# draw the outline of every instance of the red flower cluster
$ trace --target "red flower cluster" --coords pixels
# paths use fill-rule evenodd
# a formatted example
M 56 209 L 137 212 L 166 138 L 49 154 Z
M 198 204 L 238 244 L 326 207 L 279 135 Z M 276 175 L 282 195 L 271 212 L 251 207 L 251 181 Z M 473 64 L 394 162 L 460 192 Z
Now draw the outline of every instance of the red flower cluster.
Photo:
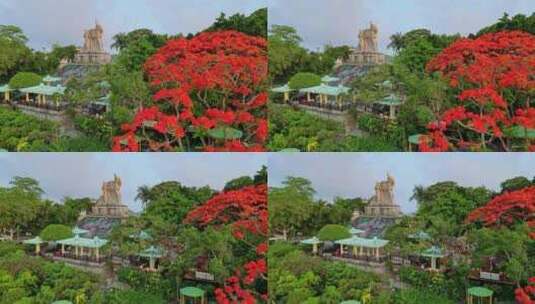
M 520 126 L 532 129 L 535 124 L 535 109 L 531 106 L 528 92 L 535 88 L 535 35 L 518 31 L 511 31 L 487 34 L 476 39 L 461 39 L 457 41 L 428 63 L 427 68 L 429 72 L 439 72 L 450 81 L 450 85 L 455 88 L 463 88 L 459 95 L 460 106 L 445 111 L 439 121 L 429 126 L 430 135 L 420 143 L 420 150 L 425 151 L 446 151 L 452 148 L 462 148 L 479 149 L 484 148 L 486 144 L 496 140 L 502 145 L 504 150 L 510 150 L 510 146 L 507 142 L 504 130 L 509 127 Z M 512 96 L 509 101 L 503 96 Z M 508 91 L 514 91 L 514 96 Z
M 535 228 L 535 186 L 531 186 L 523 189 L 511 192 L 507 192 L 494 198 L 484 206 L 473 211 L 468 215 L 467 222 L 473 222 L 480 221 L 489 226 L 498 225 L 511 225 L 518 221 L 526 221 L 531 228 Z M 530 233 L 530 238 L 535 239 L 535 231 Z
M 141 149 L 140 142 L 147 143 L 150 150 L 174 150 L 178 147 L 184 149 L 182 138 L 186 136 L 190 139 L 201 138 L 203 151 L 257 151 L 264 150 L 263 146 L 267 138 L 267 112 L 265 106 L 268 98 L 264 87 L 267 76 L 267 43 L 264 39 L 233 31 L 202 33 L 191 39 L 180 38 L 169 42 L 145 62 L 145 70 L 156 92 L 153 97 L 158 106 L 139 110 L 132 122 L 122 127 L 125 134 L 114 139 L 113 151 L 132 151 Z M 232 127 L 243 132 L 243 138 L 230 140 L 210 138 L 205 131 L 220 127 Z M 130 144 L 134 139 L 138 144 Z
M 246 241 L 247 244 L 252 244 L 258 258 L 247 262 L 243 267 L 245 275 L 241 275 L 242 271 L 237 270 L 235 275 L 227 279 L 225 287 L 216 290 L 216 298 L 219 303 L 257 303 L 256 292 L 253 286 L 256 280 L 266 280 L 267 266 L 265 255 L 268 249 L 267 241 L 268 231 L 267 186 L 264 184 L 221 193 L 215 196 L 198 208 L 190 212 L 186 217 L 185 222 L 201 227 L 209 225 L 233 225 L 233 234 L 235 238 Z M 267 300 L 267 294 L 261 294 L 257 297 Z
M 522 304 L 535 304 L 535 277 L 533 277 L 528 280 L 529 285 L 523 288 L 517 288 L 515 291 L 515 296 L 517 303 Z
M 530 237 L 535 240 L 535 186 L 531 186 L 523 189 L 511 192 L 507 192 L 496 197 L 484 206 L 473 211 L 468 215 L 467 222 L 474 222 L 480 221 L 489 226 L 511 225 L 518 221 L 527 222 L 528 226 L 532 229 L 530 233 Z M 535 276 L 529 280 L 530 285 L 523 288 L 516 288 L 515 293 L 517 302 L 521 304 L 535 304 Z

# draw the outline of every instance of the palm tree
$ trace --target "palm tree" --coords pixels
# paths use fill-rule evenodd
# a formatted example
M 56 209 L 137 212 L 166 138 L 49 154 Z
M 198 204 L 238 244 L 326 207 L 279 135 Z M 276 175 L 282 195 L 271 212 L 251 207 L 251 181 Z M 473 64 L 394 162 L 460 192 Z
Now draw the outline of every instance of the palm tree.
M 391 35 L 390 40 L 390 44 L 389 42 L 388 48 L 390 48 L 396 51 L 396 52 L 400 50 L 404 47 L 403 34 L 399 32 L 398 33 Z
M 150 187 L 146 185 L 145 185 L 138 187 L 137 192 L 135 199 L 141 201 L 143 208 L 146 208 L 151 199 L 152 195 L 152 192 Z

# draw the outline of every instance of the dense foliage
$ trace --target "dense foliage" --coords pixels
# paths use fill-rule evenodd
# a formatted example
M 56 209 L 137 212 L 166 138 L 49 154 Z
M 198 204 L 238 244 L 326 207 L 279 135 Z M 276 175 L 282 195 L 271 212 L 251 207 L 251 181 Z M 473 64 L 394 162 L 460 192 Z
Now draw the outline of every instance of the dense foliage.
M 421 149 L 425 151 L 446 151 L 451 149 L 474 150 L 499 150 L 510 151 L 520 144 L 522 150 L 534 149 L 525 132 L 514 132 L 515 128 L 531 129 L 535 128 L 535 111 L 532 105 L 532 90 L 535 84 L 532 78 L 535 67 L 535 37 L 530 34 L 518 31 L 487 34 L 475 39 L 460 39 L 450 46 L 428 63 L 427 69 L 431 72 L 438 71 L 449 80 L 451 87 L 457 89 L 459 101 L 457 105 L 442 112 L 439 120 L 429 125 L 430 137 L 422 139 Z
M 203 33 L 190 39 L 180 38 L 169 42 L 146 62 L 145 69 L 157 91 L 153 98 L 158 105 L 142 109 L 137 113 L 132 123 L 121 126 L 127 134 L 114 138 L 114 150 L 135 151 L 142 150 L 163 151 L 196 149 L 199 144 L 200 150 L 209 151 L 229 150 L 236 151 L 257 151 L 263 149 L 263 144 L 267 138 L 267 125 L 265 107 L 267 96 L 262 90 L 267 73 L 266 45 L 265 40 L 236 32 L 228 31 Z
M 241 32 L 253 36 L 259 36 L 267 39 L 267 32 L 268 8 L 263 8 L 254 12 L 248 16 L 238 13 L 227 17 L 223 12 L 210 27 L 205 31 L 218 31 L 233 30 Z

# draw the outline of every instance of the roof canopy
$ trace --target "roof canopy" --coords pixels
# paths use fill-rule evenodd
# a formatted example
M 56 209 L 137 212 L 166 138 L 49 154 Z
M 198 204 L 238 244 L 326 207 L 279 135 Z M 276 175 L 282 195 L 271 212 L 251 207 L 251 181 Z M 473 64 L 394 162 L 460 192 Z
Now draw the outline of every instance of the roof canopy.
M 351 227 L 349 231 L 350 231 L 350 233 L 354 235 L 357 234 L 363 233 L 366 231 L 364 230 L 353 227 Z
M 340 303 L 341 304 L 361 304 L 361 302 L 356 300 L 347 300 Z
M 74 304 L 70 301 L 64 300 L 58 300 L 60 301 L 56 301 L 51 304 Z
M 304 88 L 298 91 L 305 93 L 319 94 L 331 96 L 337 96 L 349 93 L 350 89 L 349 87 L 341 86 L 343 85 L 335 86 L 330 86 L 322 83 L 321 85 L 307 88 Z
M 412 239 L 425 240 L 430 240 L 431 238 L 431 236 L 427 233 L 423 231 L 418 231 L 418 232 L 411 234 L 408 235 L 408 238 Z
M 35 245 L 41 244 L 46 242 L 44 241 L 38 236 L 36 237 L 35 237 L 31 239 L 23 241 L 24 244 Z
M 32 87 L 27 88 L 23 88 L 18 91 L 20 91 L 24 93 L 28 93 L 44 95 L 50 96 L 58 94 L 63 95 L 66 89 L 66 87 L 59 85 L 55 86 L 51 86 L 43 84 L 40 84 L 40 85 Z
M 143 240 L 152 240 L 152 236 L 145 230 L 141 230 L 139 233 L 131 234 L 130 237 L 133 238 Z
M 273 87 L 271 91 L 277 93 L 284 93 L 294 91 L 288 86 L 290 85 L 286 84 L 283 86 L 274 88 Z
M 47 83 L 54 82 L 58 82 L 62 80 L 62 78 L 60 77 L 55 77 L 48 75 L 47 76 L 43 78 L 43 82 Z
M 5 85 L 1 86 L 0 87 L 0 92 L 3 93 L 7 92 L 12 91 L 12 88 L 11 90 L 8 84 Z
M 522 126 L 515 126 L 505 131 L 505 133 L 512 137 L 517 138 L 522 138 L 535 139 L 535 129 L 532 129 L 526 128 Z
M 435 258 L 440 258 L 444 257 L 444 252 L 443 254 L 442 249 L 436 246 L 433 246 L 425 250 L 421 253 L 421 256 Z
M 74 227 L 72 230 L 72 233 L 75 235 L 80 235 L 85 234 L 89 232 L 89 230 L 86 230 L 78 227 Z
M 93 238 L 84 238 L 77 235 L 75 237 L 67 239 L 57 241 L 57 243 L 64 245 L 80 247 L 91 248 L 98 248 L 102 247 L 108 243 L 108 241 L 103 239 L 98 238 L 98 235 Z
M 415 134 L 410 136 L 409 135 L 408 142 L 415 145 L 419 145 L 420 143 L 421 138 L 426 136 L 428 135 L 419 134 Z
M 326 75 L 321 78 L 321 81 L 325 83 L 339 81 L 340 79 L 341 78 L 330 76 L 331 75 Z
M 388 240 L 378 239 L 379 238 L 375 237 L 372 239 L 361 238 L 356 236 L 353 236 L 353 237 L 336 241 L 334 242 L 341 245 L 354 246 L 370 248 L 380 248 L 386 246 L 389 242 Z
M 158 258 L 163 256 L 163 250 L 160 248 L 154 246 L 150 246 L 150 247 L 139 253 L 138 252 L 138 256 L 145 257 L 154 258 Z
M 472 287 L 468 289 L 468 294 L 474 296 L 482 298 L 490 297 L 493 295 L 493 291 L 487 288 L 483 287 Z
M 322 242 L 322 241 L 318 239 L 320 238 L 315 237 L 301 241 L 302 244 L 306 244 L 310 245 L 323 243 Z
M 204 296 L 205 292 L 204 290 L 194 287 L 186 287 L 181 289 L 180 290 L 180 294 L 191 298 L 199 298 Z
M 400 97 L 394 94 L 391 94 L 383 99 L 376 102 L 374 103 L 378 104 L 390 106 L 397 106 L 402 104 Z

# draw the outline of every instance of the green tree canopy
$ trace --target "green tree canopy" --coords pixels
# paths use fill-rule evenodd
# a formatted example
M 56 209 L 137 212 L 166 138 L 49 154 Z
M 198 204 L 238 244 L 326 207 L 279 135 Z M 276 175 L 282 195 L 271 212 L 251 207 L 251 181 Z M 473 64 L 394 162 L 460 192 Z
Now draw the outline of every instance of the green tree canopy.
M 344 239 L 351 237 L 351 234 L 347 228 L 341 225 L 333 224 L 329 224 L 327 225 L 326 225 L 319 231 L 317 236 L 320 240 L 325 241 L 334 241 Z
M 42 81 L 42 77 L 32 72 L 19 72 L 14 76 L 13 76 L 9 82 L 9 85 L 11 89 L 17 89 L 31 87 L 39 85 Z
M 254 185 L 254 179 L 249 176 L 243 176 L 234 179 L 226 183 L 224 187 L 223 191 L 237 190 L 244 187 Z
M 43 240 L 48 241 L 55 241 L 72 237 L 72 228 L 64 225 L 58 224 L 51 224 L 46 227 L 43 230 L 40 234 L 40 236 Z
M 318 75 L 312 73 L 304 72 L 300 72 L 290 78 L 289 85 L 290 88 L 294 90 L 299 90 L 299 89 L 311 87 L 320 85 L 321 83 L 321 77 Z
M 518 176 L 520 177 L 515 177 L 507 180 L 501 183 L 501 190 L 502 192 L 519 190 L 530 186 L 535 184 L 534 182 L 523 176 Z
M 205 31 L 212 31 L 233 30 L 245 33 L 245 34 L 267 38 L 267 8 L 259 9 L 248 16 L 238 13 L 228 17 L 223 12 L 210 27 Z
M 518 14 L 512 17 L 505 13 L 504 14 L 498 21 L 498 22 L 482 29 L 475 36 L 480 36 L 488 33 L 492 33 L 507 30 L 518 30 L 527 32 L 535 35 L 535 13 L 532 13 L 530 17 L 523 14 Z

